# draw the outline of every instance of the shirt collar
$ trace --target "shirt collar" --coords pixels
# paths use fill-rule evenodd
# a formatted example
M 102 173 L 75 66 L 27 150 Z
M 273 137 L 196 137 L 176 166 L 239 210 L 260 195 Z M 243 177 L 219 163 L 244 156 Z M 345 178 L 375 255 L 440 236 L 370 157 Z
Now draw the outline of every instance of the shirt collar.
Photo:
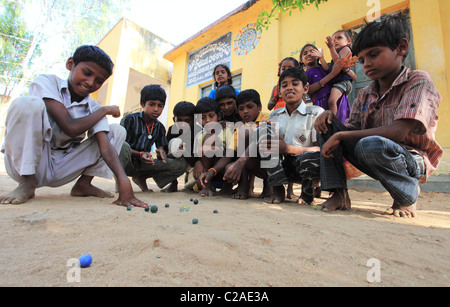
M 294 110 L 294 112 L 296 111 L 300 113 L 302 115 L 306 115 L 306 110 L 307 108 L 306 103 L 302 100 L 300 104 L 296 110 Z M 284 107 L 279 109 L 280 111 L 280 113 L 286 112 L 287 114 L 286 104 Z
M 402 65 L 402 69 L 400 73 L 394 81 L 388 91 L 389 92 L 392 88 L 402 84 L 408 81 L 410 72 L 411 70 L 407 67 Z M 377 94 L 378 92 L 378 83 L 377 81 L 373 81 L 369 86 L 367 89 L 367 93 L 370 94 Z

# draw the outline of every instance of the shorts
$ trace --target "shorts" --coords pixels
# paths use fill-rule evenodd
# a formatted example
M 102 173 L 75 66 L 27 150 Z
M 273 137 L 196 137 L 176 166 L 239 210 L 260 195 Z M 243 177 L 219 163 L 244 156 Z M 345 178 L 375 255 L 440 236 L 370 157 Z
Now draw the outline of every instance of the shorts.
M 351 80 L 345 80 L 334 84 L 333 87 L 333 88 L 337 88 L 341 93 L 346 95 L 348 97 L 352 90 L 352 84 Z

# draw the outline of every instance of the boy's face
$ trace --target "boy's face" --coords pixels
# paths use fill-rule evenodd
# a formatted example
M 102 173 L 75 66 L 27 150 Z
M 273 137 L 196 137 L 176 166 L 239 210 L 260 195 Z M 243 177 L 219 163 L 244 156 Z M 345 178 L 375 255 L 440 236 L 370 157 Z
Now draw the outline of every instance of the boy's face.
M 304 87 L 302 81 L 290 76 L 286 76 L 280 83 L 280 92 L 283 99 L 286 103 L 291 105 L 302 101 L 304 93 L 308 91 L 310 85 L 306 84 Z
M 204 128 L 206 124 L 210 122 L 219 122 L 220 118 L 218 114 L 213 111 L 209 111 L 211 112 L 202 113 L 202 125 Z
M 143 109 L 143 111 L 146 116 L 147 117 L 152 120 L 156 120 L 161 114 L 164 108 L 164 103 L 158 100 L 149 100 L 144 103 L 140 103 Z
M 194 123 L 194 117 L 192 116 L 186 115 L 183 115 L 179 116 L 175 116 L 173 119 L 175 123 L 183 122 L 188 124 L 188 125 L 192 127 Z
M 238 109 L 241 119 L 245 122 L 254 122 L 258 116 L 261 111 L 261 106 L 259 106 L 255 103 L 252 101 L 248 101 L 239 105 Z
M 236 100 L 232 98 L 223 98 L 218 102 L 220 111 L 222 112 L 224 116 L 230 116 L 234 114 L 236 110 Z
M 362 65 L 363 72 L 371 79 L 380 81 L 389 80 L 393 82 L 398 75 L 400 69 L 403 62 L 403 57 L 406 53 L 408 49 L 408 44 L 401 44 L 394 50 L 386 46 L 375 46 L 361 50 L 358 55 L 359 61 Z
M 73 58 L 69 58 L 66 63 L 66 67 L 70 72 L 68 79 L 69 84 L 69 88 L 72 96 L 86 97 L 91 93 L 96 92 L 109 77 L 109 73 L 103 68 L 99 65 L 93 62 L 81 62 L 75 65 L 73 61 Z

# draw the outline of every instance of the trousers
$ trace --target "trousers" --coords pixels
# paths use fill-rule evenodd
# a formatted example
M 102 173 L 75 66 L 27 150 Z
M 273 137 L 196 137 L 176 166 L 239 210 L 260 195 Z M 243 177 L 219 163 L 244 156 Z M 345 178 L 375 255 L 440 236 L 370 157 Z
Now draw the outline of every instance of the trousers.
M 342 141 L 338 148 L 333 152 L 334 158 L 326 158 L 320 155 L 320 172 L 321 190 L 332 191 L 336 189 L 347 188 L 347 183 L 346 176 L 343 165 L 343 158 L 346 159 L 358 169 L 374 179 L 379 181 L 390 194 L 396 204 L 403 206 L 411 205 L 416 203 L 419 195 L 418 188 L 419 183 L 418 179 L 422 178 L 426 173 L 424 162 L 422 157 L 416 153 L 408 151 L 405 147 L 389 139 L 378 136 L 370 136 L 358 140 Z M 328 132 L 324 134 L 318 134 L 318 141 L 321 148 L 326 141 L 335 133 L 348 130 L 342 123 L 335 119 L 328 126 Z
M 38 182 L 38 187 L 45 186 L 58 187 L 73 181 L 82 174 L 86 175 L 111 179 L 113 174 L 101 156 L 98 144 L 94 136 L 87 138 L 78 145 L 65 150 L 53 149 L 51 145 L 52 131 L 44 101 L 38 97 L 27 96 L 16 99 L 12 102 L 8 112 L 5 124 L 6 130 L 2 152 L 4 153 L 5 167 L 9 176 L 19 183 L 22 175 L 35 175 Z M 124 128 L 117 124 L 109 125 L 110 130 L 107 134 L 110 142 L 118 154 L 125 140 L 126 132 Z

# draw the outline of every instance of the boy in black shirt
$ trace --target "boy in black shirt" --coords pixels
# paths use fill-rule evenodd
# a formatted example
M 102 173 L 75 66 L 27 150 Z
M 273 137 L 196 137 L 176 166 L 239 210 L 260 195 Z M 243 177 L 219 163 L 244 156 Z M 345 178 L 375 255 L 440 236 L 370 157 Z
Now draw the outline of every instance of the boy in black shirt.
M 173 181 L 185 172 L 186 166 L 184 159 L 168 159 L 164 149 L 167 145 L 166 132 L 164 125 L 157 119 L 161 114 L 164 108 L 166 99 L 166 92 L 158 85 L 147 85 L 142 89 L 140 101 L 143 111 L 130 114 L 126 116 L 122 119 L 121 124 L 127 131 L 126 141 L 122 147 L 120 158 L 122 164 L 128 176 L 132 176 L 133 181 L 140 187 L 143 192 L 153 192 L 147 187 L 146 180 L 152 177 L 160 189 Z M 151 150 L 153 145 L 155 145 L 155 153 L 153 156 Z

